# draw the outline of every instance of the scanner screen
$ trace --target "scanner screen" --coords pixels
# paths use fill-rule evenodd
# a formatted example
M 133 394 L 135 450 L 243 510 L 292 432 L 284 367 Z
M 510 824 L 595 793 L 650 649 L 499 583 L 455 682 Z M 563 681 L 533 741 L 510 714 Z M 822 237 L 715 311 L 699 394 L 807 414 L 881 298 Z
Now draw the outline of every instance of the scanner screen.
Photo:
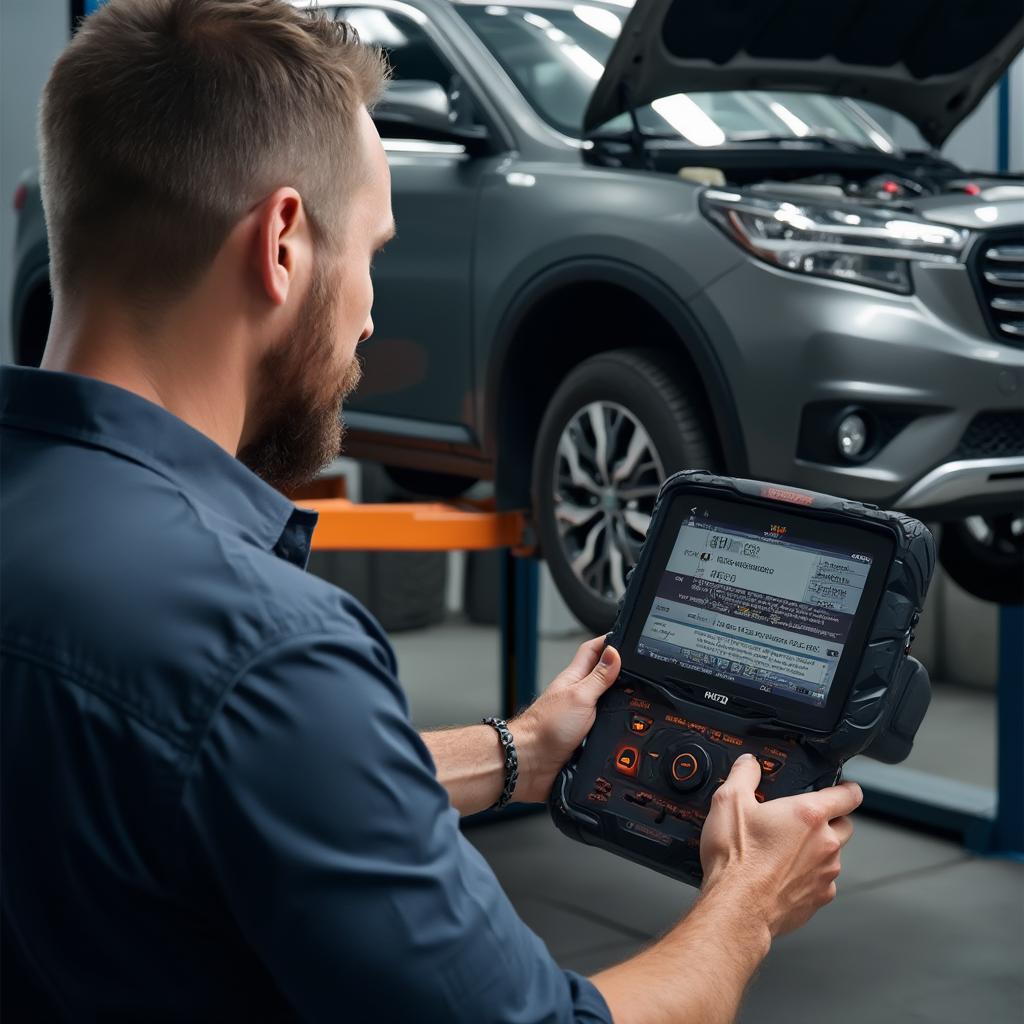
M 765 529 L 723 520 L 721 511 L 697 507 L 684 518 L 635 648 L 638 655 L 706 676 L 710 686 L 716 679 L 822 708 L 825 704 L 866 586 L 874 557 L 866 551 L 837 547 L 794 535 L 797 528 L 769 523 Z

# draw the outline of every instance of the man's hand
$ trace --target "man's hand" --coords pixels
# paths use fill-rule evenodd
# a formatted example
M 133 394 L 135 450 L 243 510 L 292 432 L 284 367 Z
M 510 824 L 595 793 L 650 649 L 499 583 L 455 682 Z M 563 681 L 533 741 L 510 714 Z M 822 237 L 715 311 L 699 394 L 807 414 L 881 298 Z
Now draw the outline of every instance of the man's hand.
M 513 798 L 522 802 L 545 802 L 556 775 L 594 723 L 596 701 L 618 676 L 620 661 L 616 650 L 604 647 L 603 636 L 582 644 L 569 667 L 559 675 L 529 708 L 509 723 L 518 754 L 519 776 Z M 438 779 L 447 790 L 453 806 L 464 816 L 489 808 L 500 796 L 505 776 L 505 754 L 494 729 L 489 725 L 476 725 L 455 729 L 439 730 L 421 734 L 435 764 Z
M 835 899 L 835 881 L 840 872 L 840 852 L 854 831 L 848 816 L 862 801 L 861 787 L 849 782 L 815 792 L 758 803 L 754 795 L 762 773 L 755 757 L 746 754 L 736 761 L 728 778 L 716 792 L 701 837 L 701 859 L 705 874 L 704 893 L 709 893 L 718 887 L 742 894 L 751 911 L 762 919 L 774 938 L 800 927 L 821 907 Z
M 509 724 L 518 751 L 520 775 L 515 794 L 517 801 L 542 802 L 547 799 L 556 775 L 582 741 L 594 723 L 596 702 L 618 677 L 620 666 L 618 651 L 606 646 L 604 636 L 585 642 L 580 646 L 571 664 L 557 676 L 534 703 Z
M 821 791 L 758 803 L 754 795 L 761 774 L 757 760 L 748 754 L 738 759 L 726 781 L 716 793 L 702 832 L 701 856 L 706 878 L 700 898 L 685 918 L 661 940 L 628 961 L 597 974 L 591 979 L 602 993 L 617 1024 L 646 1024 L 654 1020 L 668 1024 L 730 1024 L 735 1021 L 746 984 L 770 948 L 772 938 L 797 928 L 834 897 L 840 850 L 853 831 L 847 816 L 862 802 L 860 787 L 847 783 Z

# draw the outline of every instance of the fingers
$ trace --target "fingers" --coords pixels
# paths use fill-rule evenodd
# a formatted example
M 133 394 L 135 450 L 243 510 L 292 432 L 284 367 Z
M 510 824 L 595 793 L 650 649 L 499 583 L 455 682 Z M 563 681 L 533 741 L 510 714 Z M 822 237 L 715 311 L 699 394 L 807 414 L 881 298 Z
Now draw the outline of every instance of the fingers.
M 862 803 L 863 796 L 860 786 L 851 782 L 843 782 L 836 786 L 821 790 L 808 796 L 820 812 L 829 820 L 842 817 L 851 813 Z
M 726 790 L 727 795 L 730 791 L 746 797 L 752 797 L 761 779 L 761 766 L 755 757 L 749 754 L 743 754 L 735 761 L 725 783 L 720 788 Z
M 620 656 L 615 648 L 607 646 L 589 674 L 578 684 L 588 700 L 596 701 L 614 682 L 618 676 L 621 665 Z M 599 640 L 603 644 L 603 637 Z

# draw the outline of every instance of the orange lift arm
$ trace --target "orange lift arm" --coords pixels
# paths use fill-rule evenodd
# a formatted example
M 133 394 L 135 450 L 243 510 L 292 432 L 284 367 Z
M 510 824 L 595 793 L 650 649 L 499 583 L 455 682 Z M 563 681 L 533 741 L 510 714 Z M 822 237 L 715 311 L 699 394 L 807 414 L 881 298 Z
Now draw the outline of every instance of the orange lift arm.
M 519 511 L 504 512 L 464 509 L 441 503 L 358 504 L 343 498 L 322 498 L 300 503 L 320 513 L 312 541 L 313 550 L 476 550 L 498 548 L 517 548 L 522 544 L 525 517 Z

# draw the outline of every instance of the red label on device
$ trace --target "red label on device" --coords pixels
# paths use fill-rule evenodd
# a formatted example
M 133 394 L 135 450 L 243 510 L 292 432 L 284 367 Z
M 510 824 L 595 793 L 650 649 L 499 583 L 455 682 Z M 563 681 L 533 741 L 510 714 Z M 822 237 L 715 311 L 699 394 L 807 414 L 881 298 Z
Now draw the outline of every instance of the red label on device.
M 810 494 L 798 491 L 772 486 L 768 486 L 761 489 L 761 496 L 769 499 L 788 502 L 800 505 L 812 505 L 814 502 L 814 497 Z

